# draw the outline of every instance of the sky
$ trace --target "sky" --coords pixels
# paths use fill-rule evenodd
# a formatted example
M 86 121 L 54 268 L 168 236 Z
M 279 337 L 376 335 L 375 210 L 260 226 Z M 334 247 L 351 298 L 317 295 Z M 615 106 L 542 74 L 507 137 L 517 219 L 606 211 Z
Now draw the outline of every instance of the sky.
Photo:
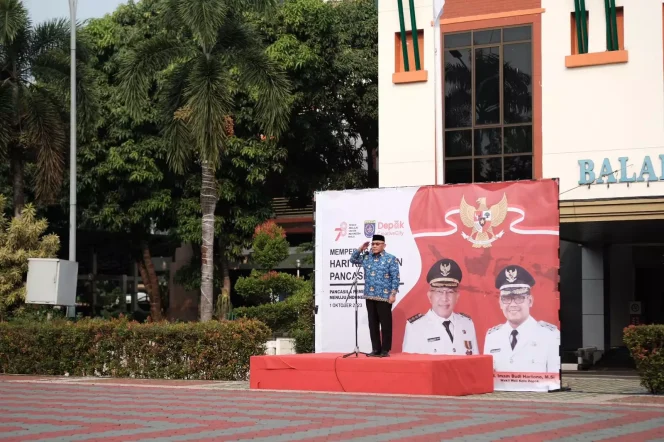
M 69 18 L 69 0 L 23 0 L 24 5 L 26 5 L 33 23 L 39 23 L 52 18 Z M 128 0 L 78 0 L 77 17 L 77 21 L 93 18 L 101 17 L 113 11 L 119 5 L 126 2 Z

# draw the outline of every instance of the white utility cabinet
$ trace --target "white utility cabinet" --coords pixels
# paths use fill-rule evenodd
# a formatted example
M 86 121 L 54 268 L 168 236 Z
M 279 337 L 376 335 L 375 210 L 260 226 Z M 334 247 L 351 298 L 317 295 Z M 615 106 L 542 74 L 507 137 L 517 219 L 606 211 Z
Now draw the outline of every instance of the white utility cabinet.
M 28 274 L 26 288 L 26 304 L 41 304 L 59 306 L 74 306 L 76 302 L 76 296 L 78 269 L 78 263 L 73 261 L 45 258 L 29 258 Z

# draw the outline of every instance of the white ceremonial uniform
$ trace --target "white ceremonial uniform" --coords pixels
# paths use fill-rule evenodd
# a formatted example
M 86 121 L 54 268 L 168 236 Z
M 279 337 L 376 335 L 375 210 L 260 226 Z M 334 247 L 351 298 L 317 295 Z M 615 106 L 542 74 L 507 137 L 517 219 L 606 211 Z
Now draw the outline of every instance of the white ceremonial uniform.
M 511 348 L 511 334 L 514 329 L 508 322 L 489 329 L 486 335 L 483 354 L 493 356 L 494 370 L 498 372 L 559 373 L 560 367 L 559 347 L 560 343 L 560 332 L 556 326 L 542 321 L 537 321 L 530 315 L 527 320 L 517 328 L 517 343 L 514 349 Z
M 433 310 L 429 310 L 425 315 L 417 315 L 409 319 L 406 324 L 402 352 L 407 353 L 450 355 L 477 355 L 479 352 L 474 324 L 471 318 L 461 313 L 454 313 L 447 319 L 438 316 Z M 451 321 L 449 328 L 453 338 L 452 342 L 443 323 L 447 320 Z

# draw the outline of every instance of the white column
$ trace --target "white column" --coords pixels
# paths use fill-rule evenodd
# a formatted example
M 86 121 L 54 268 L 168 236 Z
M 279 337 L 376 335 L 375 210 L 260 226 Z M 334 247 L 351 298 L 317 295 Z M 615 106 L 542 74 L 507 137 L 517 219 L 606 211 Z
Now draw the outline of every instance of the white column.
M 595 347 L 599 350 L 604 350 L 604 285 L 603 252 L 601 248 L 594 248 L 582 247 L 582 337 L 583 347 Z

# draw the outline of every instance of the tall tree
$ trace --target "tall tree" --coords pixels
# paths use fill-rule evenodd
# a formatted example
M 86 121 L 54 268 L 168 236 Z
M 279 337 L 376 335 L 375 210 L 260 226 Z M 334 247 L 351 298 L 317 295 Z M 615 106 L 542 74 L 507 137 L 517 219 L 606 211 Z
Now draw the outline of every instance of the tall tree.
M 335 72 L 342 81 L 339 91 L 339 107 L 349 127 L 349 131 L 355 138 L 360 140 L 366 156 L 369 187 L 378 187 L 378 21 L 377 4 L 376 0 L 345 0 L 334 4 L 341 43 L 339 53 L 335 60 Z
M 272 187 L 289 196 L 310 203 L 314 190 L 354 188 L 378 185 L 374 161 L 369 163 L 368 177 L 363 165 L 365 158 L 374 159 L 377 143 L 377 14 L 373 0 L 344 0 L 336 2 L 326 2 L 322 0 L 285 0 L 276 15 L 255 17 L 270 44 L 269 53 L 285 67 L 293 84 L 294 98 L 289 127 L 281 142 L 288 150 L 288 160 L 283 174 Z
M 277 136 L 286 128 L 289 100 L 289 84 L 276 63 L 267 56 L 260 38 L 245 19 L 245 12 L 251 10 L 262 11 L 273 4 L 273 0 L 165 0 L 160 6 L 164 27 L 172 32 L 161 34 L 138 44 L 126 54 L 120 73 L 123 93 L 131 115 L 136 118 L 145 112 L 149 104 L 148 94 L 151 87 L 156 84 L 159 92 L 161 117 L 165 125 L 164 135 L 170 146 L 168 157 L 169 164 L 176 172 L 184 172 L 194 157 L 200 163 L 201 173 L 200 199 L 202 212 L 201 285 L 200 319 L 205 322 L 213 317 L 213 266 L 215 211 L 219 196 L 219 184 L 214 173 L 223 165 L 228 140 L 233 134 L 233 94 L 238 85 L 251 91 L 256 100 L 256 115 L 267 136 Z
M 20 216 L 25 203 L 25 174 L 26 162 L 36 163 L 35 184 L 35 194 L 40 201 L 48 203 L 53 201 L 60 189 L 65 167 L 66 125 L 66 100 L 69 95 L 70 61 L 69 47 L 70 41 L 69 22 L 63 19 L 53 20 L 34 26 L 29 19 L 26 9 L 20 0 L 0 0 L 0 93 L 0 156 L 9 158 L 12 179 L 14 216 Z M 85 46 L 82 40 L 77 53 L 78 78 L 77 89 L 82 128 L 91 125 L 94 120 L 94 89 L 90 81 L 86 81 Z
M 272 216 L 271 200 L 266 188 L 268 178 L 282 170 L 286 154 L 285 149 L 275 146 L 274 142 L 252 138 L 245 139 L 235 136 L 228 139 L 225 154 L 227 160 L 226 165 L 215 173 L 219 184 L 219 201 L 215 213 L 215 236 L 218 242 L 218 252 L 215 257 L 218 261 L 219 277 L 215 278 L 214 292 L 230 298 L 231 286 L 229 262 L 235 261 L 242 256 L 243 250 L 250 248 L 255 227 Z M 201 245 L 201 228 L 200 181 L 192 176 L 185 184 L 181 198 L 176 201 L 176 234 L 181 241 Z M 189 287 L 200 288 L 200 265 L 197 271 L 187 266 L 177 278 Z M 242 120 L 240 111 L 237 120 Z
M 78 158 L 81 168 L 79 180 L 79 203 L 82 226 L 126 234 L 132 239 L 133 247 L 132 253 L 150 300 L 150 317 L 157 321 L 162 319 L 163 311 L 157 273 L 152 260 L 150 237 L 155 230 L 167 230 L 173 225 L 173 193 L 177 191 L 175 179 L 169 172 L 166 161 L 167 148 L 159 132 L 159 114 L 154 108 L 156 101 L 153 93 L 148 96 L 152 110 L 142 113 L 139 118 L 132 118 L 120 95 L 118 78 L 120 54 L 130 46 L 154 38 L 159 32 L 154 0 L 147 0 L 136 4 L 121 5 L 113 14 L 89 22 L 83 32 L 90 45 L 91 59 L 90 64 L 98 82 L 101 101 L 100 116 L 95 133 L 80 144 Z

